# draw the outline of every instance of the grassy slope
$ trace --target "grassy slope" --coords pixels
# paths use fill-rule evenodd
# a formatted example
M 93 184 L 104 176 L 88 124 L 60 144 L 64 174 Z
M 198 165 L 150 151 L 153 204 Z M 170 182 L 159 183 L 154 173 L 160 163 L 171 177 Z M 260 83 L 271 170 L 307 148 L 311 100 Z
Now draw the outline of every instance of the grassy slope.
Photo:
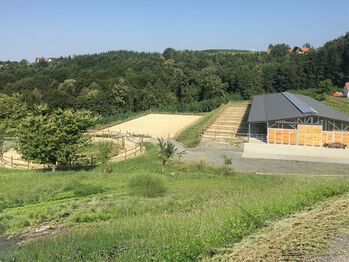
M 349 234 L 349 220 L 348 216 L 349 210 L 349 194 L 345 194 L 339 197 L 334 197 L 328 200 L 315 205 L 312 209 L 297 213 L 275 222 L 266 227 L 260 229 L 233 246 L 222 249 L 211 261 L 293 261 L 327 261 L 327 258 L 332 258 L 329 261 L 345 261 L 344 258 L 348 256 L 347 244 L 343 246 L 339 245 L 338 240 L 344 236 L 344 241 Z M 340 259 L 336 258 L 342 253 L 345 255 Z
M 348 115 L 349 115 L 349 99 L 341 97 L 326 96 L 324 101 L 321 101 L 331 107 L 340 111 Z
M 113 172 L 108 174 L 102 174 L 102 166 L 89 170 L 58 172 L 54 175 L 49 172 L 12 170 L 0 169 L 0 230 L 7 234 L 23 232 L 43 221 L 52 221 L 75 227 L 71 231 L 55 237 L 40 240 L 22 248 L 0 256 L 15 257 L 20 261 L 87 261 L 132 261 L 139 259 L 144 261 L 157 260 L 175 261 L 196 260 L 200 255 L 209 256 L 212 250 L 237 240 L 262 225 L 266 221 L 300 209 L 331 196 L 345 192 L 349 189 L 349 180 L 342 178 L 306 178 L 286 176 L 270 176 L 247 174 L 238 174 L 228 177 L 222 175 L 222 170 L 181 163 L 173 163 L 167 167 L 163 180 L 167 188 L 165 196 L 154 198 L 130 195 L 128 185 L 130 178 L 136 175 L 149 174 L 160 176 L 160 163 L 154 145 L 146 144 L 147 148 L 146 154 L 137 158 L 112 164 Z
M 176 137 L 176 141 L 180 142 L 184 144 L 189 147 L 196 147 L 200 142 L 200 138 L 196 135 L 198 135 L 198 131 L 208 122 L 210 118 L 214 116 L 224 105 L 223 105 L 218 108 L 212 111 L 205 114 L 204 115 L 200 121 L 186 129 L 182 132 Z

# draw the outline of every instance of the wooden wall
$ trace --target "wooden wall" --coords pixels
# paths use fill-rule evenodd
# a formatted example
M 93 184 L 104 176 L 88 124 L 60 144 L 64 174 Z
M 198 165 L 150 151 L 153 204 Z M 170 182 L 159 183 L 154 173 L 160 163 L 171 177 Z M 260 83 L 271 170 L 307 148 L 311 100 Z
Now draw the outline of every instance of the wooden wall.
M 279 129 L 269 128 L 268 131 L 268 142 L 270 143 L 283 144 L 287 144 L 296 145 L 297 143 L 297 130 L 287 129 Z
M 268 128 L 268 143 L 277 144 L 285 144 L 296 145 L 298 141 L 298 145 L 317 146 L 321 146 L 326 143 L 334 143 L 336 142 L 344 144 L 349 145 L 349 132 L 323 131 L 322 130 L 322 126 L 318 125 L 298 125 L 298 130 L 292 129 L 286 129 Z

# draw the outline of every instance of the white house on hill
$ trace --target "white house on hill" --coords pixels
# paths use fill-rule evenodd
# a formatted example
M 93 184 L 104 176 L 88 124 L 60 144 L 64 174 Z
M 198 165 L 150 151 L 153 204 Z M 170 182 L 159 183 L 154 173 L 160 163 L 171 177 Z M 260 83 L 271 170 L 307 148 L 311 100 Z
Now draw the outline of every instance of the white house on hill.
M 344 97 L 349 98 L 349 82 L 346 82 L 344 86 L 343 95 Z

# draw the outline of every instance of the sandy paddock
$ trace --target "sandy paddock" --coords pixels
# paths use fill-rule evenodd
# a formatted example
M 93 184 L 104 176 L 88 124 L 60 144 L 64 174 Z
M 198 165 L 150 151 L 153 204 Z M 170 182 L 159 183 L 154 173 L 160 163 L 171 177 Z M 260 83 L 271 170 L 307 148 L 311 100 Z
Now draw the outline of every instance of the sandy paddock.
M 202 117 L 198 115 L 187 115 L 165 114 L 150 114 L 122 123 L 106 129 L 105 130 L 106 132 L 109 128 L 109 131 L 116 131 L 119 127 L 122 133 L 127 132 L 127 131 L 133 133 L 140 135 L 148 135 L 152 137 L 173 137 L 176 132 L 181 129 L 191 124 Z

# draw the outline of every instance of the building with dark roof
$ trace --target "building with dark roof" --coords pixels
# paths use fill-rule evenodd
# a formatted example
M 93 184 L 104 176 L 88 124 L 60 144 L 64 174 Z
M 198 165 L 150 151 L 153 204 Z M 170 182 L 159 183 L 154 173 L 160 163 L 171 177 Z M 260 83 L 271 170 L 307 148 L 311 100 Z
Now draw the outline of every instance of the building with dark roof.
M 264 95 L 254 97 L 248 119 L 249 127 L 249 137 L 265 137 L 268 144 L 269 143 L 316 146 L 321 146 L 324 144 L 341 143 L 349 146 L 349 116 L 342 113 L 310 97 L 302 95 L 294 94 L 287 92 Z

